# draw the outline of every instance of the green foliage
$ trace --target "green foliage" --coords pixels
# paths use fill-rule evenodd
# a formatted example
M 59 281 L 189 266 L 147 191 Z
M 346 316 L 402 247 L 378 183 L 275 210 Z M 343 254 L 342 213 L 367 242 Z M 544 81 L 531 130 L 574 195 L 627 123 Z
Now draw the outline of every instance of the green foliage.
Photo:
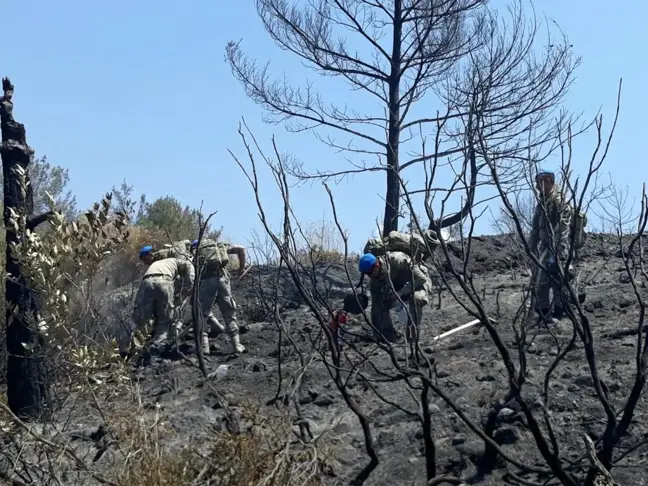
M 34 206 L 34 214 L 39 214 L 48 211 L 50 207 L 50 201 L 47 195 L 49 193 L 54 200 L 57 210 L 63 214 L 66 219 L 70 220 L 76 217 L 77 213 L 76 198 L 68 188 L 70 182 L 69 171 L 59 166 L 55 166 L 48 162 L 47 157 L 43 156 L 42 158 L 34 158 L 28 167 L 28 174 L 31 186 L 33 190 Z M 2 194 L 3 188 L 2 179 L 4 175 L 0 171 L 0 194 Z
M 111 190 L 113 197 L 113 204 L 114 210 L 126 214 L 133 223 L 135 223 L 143 217 L 146 206 L 146 198 L 144 194 L 141 194 L 137 202 L 134 198 L 134 190 L 132 185 L 128 184 L 126 180 L 123 180 L 119 188 L 114 186 Z
M 11 211 L 10 222 L 18 234 L 24 236 L 11 247 L 12 254 L 20 263 L 23 277 L 27 277 L 28 285 L 42 296 L 44 305 L 44 314 L 38 317 L 37 323 L 42 334 L 47 335 L 50 330 L 68 326 L 70 322 L 69 292 L 73 289 L 80 290 L 85 297 L 91 294 L 91 289 L 83 287 L 92 284 L 92 278 L 97 275 L 107 257 L 122 250 L 129 237 L 127 215 L 110 212 L 112 196 L 109 192 L 100 203 L 97 203 L 78 220 L 68 221 L 62 213 L 55 211 L 50 222 L 51 230 L 43 234 L 30 231 L 26 228 L 26 217 Z M 60 334 L 69 337 L 74 335 L 73 331 L 68 328 Z M 50 208 L 54 208 L 55 202 L 50 199 Z
M 157 199 L 150 203 L 146 201 L 146 197 L 142 194 L 137 202 L 133 194 L 133 187 L 124 180 L 119 188 L 113 187 L 112 191 L 116 210 L 126 213 L 134 224 L 142 228 L 161 232 L 168 240 L 173 241 L 198 238 L 200 222 L 200 210 L 180 203 L 174 196 L 168 195 Z M 209 227 L 204 237 L 216 240 L 220 238 L 222 229 L 215 230 Z

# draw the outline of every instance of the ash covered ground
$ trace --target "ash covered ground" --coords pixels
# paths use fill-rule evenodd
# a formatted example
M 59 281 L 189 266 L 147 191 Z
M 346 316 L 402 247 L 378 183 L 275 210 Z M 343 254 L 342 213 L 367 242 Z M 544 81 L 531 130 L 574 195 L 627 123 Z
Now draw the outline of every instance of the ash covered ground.
M 139 380 L 143 409 L 152 416 L 157 414 L 173 433 L 166 446 L 178 449 L 190 441 L 198 444 L 216 429 L 225 427 L 225 408 L 236 414 L 247 403 L 255 403 L 271 412 L 277 405 L 268 403 L 278 394 L 279 367 L 286 383 L 300 368 L 299 355 L 285 337 L 279 354 L 279 333 L 274 321 L 259 310 L 259 288 L 271 296 L 277 269 L 256 267 L 243 280 L 232 283 L 238 306 L 243 342 L 249 352 L 235 358 L 219 350 L 205 359 L 211 373 L 221 365 L 228 365 L 227 375 L 212 379 L 213 385 L 227 401 L 226 408 L 211 387 L 206 387 L 189 349 L 187 359 L 158 359 L 133 371 Z M 601 375 L 608 385 L 611 404 L 621 410 L 635 378 L 636 338 L 630 331 L 637 326 L 640 310 L 623 266 L 617 237 L 592 234 L 579 256 L 577 265 L 581 282 L 586 284 L 587 298 L 584 307 L 592 323 Z M 421 332 L 422 349 L 435 362 L 439 386 L 476 424 L 481 424 L 493 403 L 507 390 L 508 378 L 502 359 L 485 329 L 471 329 L 434 343 L 432 337 L 472 319 L 445 288 L 441 293 L 441 309 L 436 309 L 436 295 L 426 311 Z M 330 456 L 325 483 L 344 484 L 368 463 L 362 431 L 355 415 L 346 405 L 322 362 L 315 362 L 306 369 L 298 398 L 300 417 Z M 424 485 L 426 474 L 421 427 L 416 417 L 380 399 L 372 390 L 358 379 L 350 381 L 350 392 L 370 421 L 380 462 L 365 485 Z M 581 343 L 553 371 L 550 387 L 550 407 L 563 458 L 577 462 L 583 458 L 583 432 L 595 437 L 602 433 L 606 416 L 595 392 Z M 469 268 L 475 277 L 475 285 L 491 316 L 498 320 L 497 329 L 517 365 L 517 350 L 511 324 L 530 276 L 507 237 L 474 237 Z M 483 441 L 464 424 L 441 398 L 431 396 L 431 410 L 439 473 L 470 477 L 484 449 Z M 557 343 L 563 345 L 572 337 L 572 325 L 567 318 L 550 329 L 539 327 L 528 332 L 528 380 L 524 393 L 532 405 L 540 399 L 544 374 L 557 353 Z M 499 413 L 495 437 L 509 455 L 524 464 L 546 467 L 518 405 L 512 401 Z M 285 273 L 280 288 L 282 316 L 297 347 L 308 352 L 321 329 Z M 621 485 L 646 485 L 646 451 L 640 448 L 621 460 L 612 473 Z M 317 270 L 322 292 L 327 292 L 333 306 L 338 306 L 349 287 L 343 265 L 332 265 Z M 418 414 L 417 405 L 403 382 L 375 384 L 381 395 L 406 410 Z M 127 320 L 127 300 L 133 297 L 129 287 L 112 292 L 106 304 L 117 327 Z M 629 447 L 639 443 L 646 434 L 646 400 L 642 397 L 623 445 Z M 101 426 L 102 418 L 89 404 L 74 414 L 75 429 L 90 432 Z M 502 485 L 505 472 L 516 468 L 500 464 L 476 485 Z M 117 395 L 98 397 L 105 412 L 126 408 Z M 375 367 L 386 370 L 393 369 L 386 353 L 378 351 L 371 356 Z M 374 344 L 352 337 L 360 350 L 374 349 Z M 454 243 L 452 252 L 455 265 L 459 268 L 461 249 Z M 353 265 L 347 266 L 354 284 L 359 277 Z M 215 341 L 227 351 L 230 345 L 222 338 Z M 459 286 L 448 276 L 452 288 L 461 297 Z M 359 324 L 352 324 L 350 329 L 361 335 Z M 116 307 L 126 313 L 121 317 L 113 313 Z M 106 469 L 111 464 L 110 453 L 105 456 Z M 527 476 L 541 485 L 545 480 Z

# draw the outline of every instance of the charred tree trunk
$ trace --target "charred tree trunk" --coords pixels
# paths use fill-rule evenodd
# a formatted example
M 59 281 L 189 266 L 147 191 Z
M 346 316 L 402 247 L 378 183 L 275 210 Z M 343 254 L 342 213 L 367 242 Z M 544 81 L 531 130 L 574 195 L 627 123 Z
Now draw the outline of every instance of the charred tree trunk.
M 393 19 L 393 40 L 391 60 L 391 69 L 389 81 L 389 116 L 387 154 L 387 182 L 384 219 L 383 224 L 383 236 L 387 236 L 392 231 L 398 231 L 400 194 L 400 178 L 399 152 L 401 121 L 401 99 L 400 89 L 402 53 L 402 4 L 401 0 L 396 0 L 394 4 Z
M 3 78 L 2 85 L 4 94 L 0 100 L 0 122 L 2 137 L 0 152 L 3 166 L 4 184 L 4 219 L 6 234 L 6 324 L 6 333 L 8 357 L 7 369 L 8 405 L 15 414 L 24 419 L 46 419 L 51 409 L 49 381 L 50 375 L 47 365 L 44 351 L 45 341 L 36 324 L 41 306 L 39 296 L 29 288 L 27 279 L 22 274 L 20 265 L 11 251 L 11 244 L 20 241 L 26 229 L 33 228 L 44 220 L 44 216 L 33 217 L 33 195 L 30 184 L 24 184 L 28 179 L 28 167 L 33 157 L 33 151 L 26 142 L 26 131 L 24 125 L 15 121 L 13 114 L 13 86 L 8 78 Z M 25 216 L 26 221 L 17 231 L 11 222 L 11 210 L 21 216 Z

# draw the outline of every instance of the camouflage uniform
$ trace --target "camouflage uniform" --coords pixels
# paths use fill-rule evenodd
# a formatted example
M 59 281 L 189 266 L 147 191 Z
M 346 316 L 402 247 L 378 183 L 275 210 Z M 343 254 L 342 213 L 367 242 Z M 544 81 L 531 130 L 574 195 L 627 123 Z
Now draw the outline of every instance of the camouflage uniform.
M 165 247 L 153 253 L 154 261 L 166 258 L 180 258 L 193 262 L 193 256 L 191 252 L 191 240 L 183 240 L 169 244 L 165 244 Z M 225 327 L 220 323 L 211 310 L 207 318 L 207 322 L 210 327 L 212 335 L 217 335 L 225 331 Z M 176 281 L 176 287 L 175 302 L 176 308 L 181 308 L 183 304 L 182 289 L 177 286 L 178 281 Z M 179 322 L 176 323 L 176 328 L 179 329 L 183 326 L 183 316 L 179 314 L 178 318 Z
M 567 259 L 569 250 L 569 237 L 572 209 L 568 201 L 556 185 L 547 195 L 540 194 L 538 203 L 535 208 L 529 240 L 530 250 L 540 256 L 544 257 L 542 262 L 546 267 L 551 259 L 558 264 Z M 553 279 L 543 270 L 538 268 L 536 295 L 537 310 L 544 316 L 548 315 L 551 305 L 550 290 L 553 290 L 555 307 L 554 314 L 558 315 L 562 313 L 561 284 Z
M 174 283 L 180 279 L 185 289 L 189 289 L 194 283 L 195 273 L 192 264 L 186 260 L 175 258 L 159 260 L 151 264 L 144 275 L 136 296 L 133 317 L 137 331 L 142 332 L 151 319 L 154 319 L 152 336 L 154 345 L 162 345 L 167 339 L 170 327 L 176 320 L 175 294 Z
M 153 262 L 168 258 L 178 258 L 192 262 L 192 255 L 190 249 L 191 244 L 190 240 L 184 240 L 166 244 L 162 249 L 152 252 Z M 176 279 L 174 283 L 175 290 L 174 299 L 175 308 L 179 310 L 184 309 L 183 302 L 185 301 L 181 279 Z M 173 330 L 175 337 L 179 333 L 183 325 L 183 312 L 179 312 L 176 316 L 177 322 L 175 322 Z
M 220 333 L 223 327 L 216 319 L 211 310 L 213 306 L 217 304 L 223 316 L 225 323 L 224 329 L 231 338 L 235 351 L 240 353 L 245 350 L 240 341 L 236 311 L 237 307 L 232 295 L 230 274 L 225 265 L 210 266 L 206 265 L 201 269 L 199 299 L 203 317 L 210 325 L 212 333 Z M 203 346 L 205 353 L 209 352 L 208 332 L 203 332 Z M 212 240 L 206 239 L 201 241 L 200 248 L 214 246 L 218 243 Z M 228 249 L 229 245 L 220 243 L 224 248 Z M 202 267 L 205 262 L 200 262 Z
M 418 328 L 421 322 L 423 307 L 429 304 L 429 294 L 432 290 L 432 284 L 427 267 L 422 263 L 415 263 L 410 256 L 402 252 L 388 252 L 383 256 L 378 257 L 382 270 L 376 275 L 372 274 L 369 283 L 369 288 L 371 295 L 371 322 L 389 341 L 396 341 L 397 334 L 393 326 L 390 311 L 399 301 L 394 296 L 394 291 L 400 294 L 405 302 L 409 304 L 409 312 L 414 320 L 413 324 Z
M 178 258 L 185 259 L 191 261 L 192 257 L 190 250 L 190 246 L 191 242 L 188 240 L 183 240 L 169 244 L 165 244 L 163 248 L 152 253 L 154 261 L 156 261 L 167 258 Z

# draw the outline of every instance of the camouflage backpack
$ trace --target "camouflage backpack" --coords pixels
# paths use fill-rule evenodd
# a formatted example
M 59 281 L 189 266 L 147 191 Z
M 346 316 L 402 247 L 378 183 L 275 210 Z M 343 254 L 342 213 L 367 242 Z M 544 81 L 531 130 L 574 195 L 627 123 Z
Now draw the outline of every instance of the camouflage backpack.
M 400 251 L 419 261 L 425 260 L 431 256 L 431 252 L 434 252 L 440 244 L 436 232 L 427 229 L 422 235 L 416 234 L 409 234 L 396 231 L 390 232 L 387 237 L 382 238 L 380 237 L 370 239 L 366 244 L 363 251 L 365 253 L 371 253 L 377 256 L 382 256 L 387 252 Z
M 191 255 L 187 249 L 187 245 L 185 241 L 175 242 L 171 244 L 165 244 L 163 248 L 154 252 L 153 253 L 153 260 L 157 261 L 168 258 L 178 258 L 182 259 L 191 260 Z
M 229 245 L 226 243 L 207 239 L 202 241 L 197 249 L 196 254 L 199 260 L 199 264 L 204 267 L 207 272 L 217 271 L 225 267 L 229 262 L 229 256 L 227 252 Z

